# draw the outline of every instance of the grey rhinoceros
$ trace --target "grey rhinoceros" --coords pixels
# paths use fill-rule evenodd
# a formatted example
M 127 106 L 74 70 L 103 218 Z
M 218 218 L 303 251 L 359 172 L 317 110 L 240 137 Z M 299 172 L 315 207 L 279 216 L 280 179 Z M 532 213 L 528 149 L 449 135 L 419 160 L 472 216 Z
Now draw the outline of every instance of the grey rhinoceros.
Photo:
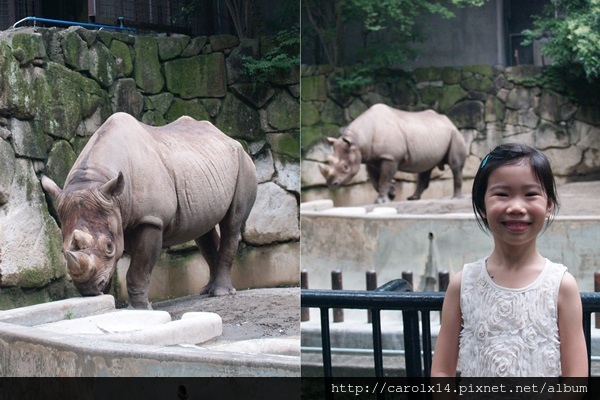
M 255 166 L 240 144 L 227 136 L 209 122 L 183 117 L 163 127 L 150 127 L 123 113 L 115 113 L 94 134 L 77 159 L 67 177 L 62 191 L 49 177 L 42 176 L 42 185 L 56 205 L 63 238 L 62 250 L 74 284 L 82 295 L 97 295 L 106 290 L 115 270 L 117 262 L 125 251 L 130 255 L 131 261 L 126 278 L 130 304 L 136 308 L 151 309 L 148 297 L 150 275 L 162 248 L 192 240 L 202 249 L 210 269 L 210 280 L 201 293 L 223 295 L 235 293 L 230 277 L 232 263 L 237 251 L 242 229 L 256 199 L 257 181 Z
M 453 173 L 454 189 L 454 197 L 461 197 L 462 181 L 462 171 L 467 153 L 466 145 L 463 136 L 448 118 L 431 110 L 416 112 L 401 111 L 383 104 L 375 104 L 350 123 L 339 138 L 326 138 L 333 146 L 333 155 L 328 156 L 328 164 L 319 166 L 330 188 L 335 188 L 348 182 L 357 174 L 361 163 L 366 164 L 369 179 L 378 194 L 376 203 L 384 203 L 394 199 L 395 195 L 393 180 L 396 171 L 419 173 L 416 190 L 409 200 L 419 199 L 423 191 L 428 187 L 432 170 L 436 166 L 443 171 L 445 163 L 449 165 Z

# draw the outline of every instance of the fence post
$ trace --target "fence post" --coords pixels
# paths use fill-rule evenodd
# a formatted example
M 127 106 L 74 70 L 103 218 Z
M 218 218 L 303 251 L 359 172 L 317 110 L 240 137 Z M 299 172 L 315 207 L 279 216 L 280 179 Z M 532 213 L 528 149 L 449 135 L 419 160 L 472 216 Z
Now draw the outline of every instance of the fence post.
M 600 292 L 600 271 L 599 273 L 598 271 L 594 273 L 594 291 L 596 292 Z M 600 328 L 600 313 L 595 313 L 595 328 Z
M 450 278 L 449 271 L 445 270 L 443 270 L 438 273 L 439 277 L 438 279 L 439 283 L 439 291 L 442 292 L 446 292 L 448 287 Z
M 366 273 L 366 289 L 369 290 L 375 290 L 377 287 L 377 276 L 376 271 L 372 270 L 368 270 Z M 372 323 L 372 314 L 371 310 L 368 310 L 368 323 Z
M 301 289 L 308 289 L 308 271 L 304 269 L 301 272 Z M 301 322 L 308 321 L 310 320 L 310 311 L 308 307 L 302 307 L 301 310 Z
M 342 271 L 338 269 L 331 272 L 332 282 L 332 290 L 343 290 L 342 279 Z M 333 308 L 333 322 L 344 322 L 344 314 L 343 309 L 337 308 Z
M 449 271 L 445 270 L 443 270 L 438 273 L 439 291 L 440 292 L 446 292 L 449 285 L 450 275 L 449 276 Z M 442 312 L 440 309 L 439 316 L 440 322 L 441 324 L 442 318 Z
M 401 277 L 402 275 L 402 279 L 403 279 L 409 283 L 413 291 L 414 291 L 413 278 L 413 274 L 411 270 L 406 270 L 408 271 L 403 271 Z

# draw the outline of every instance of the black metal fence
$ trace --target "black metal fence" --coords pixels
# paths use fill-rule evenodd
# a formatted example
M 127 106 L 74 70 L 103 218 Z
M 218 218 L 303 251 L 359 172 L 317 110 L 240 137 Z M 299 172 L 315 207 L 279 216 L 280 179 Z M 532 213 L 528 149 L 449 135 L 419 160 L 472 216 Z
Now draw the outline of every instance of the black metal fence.
M 325 290 L 301 289 L 301 307 L 320 308 L 322 350 L 324 377 L 328 378 L 333 376 L 330 335 L 329 310 L 334 308 L 359 309 L 370 310 L 372 317 L 372 326 L 374 365 L 375 376 L 379 378 L 384 377 L 383 356 L 380 311 L 385 310 L 396 310 L 402 312 L 404 329 L 405 367 L 407 377 L 429 377 L 432 357 L 432 346 L 430 322 L 430 312 L 441 310 L 444 296 L 444 292 L 412 292 L 406 291 L 405 281 L 397 280 L 386 284 L 374 291 L 358 290 Z M 591 313 L 600 312 L 600 293 L 584 292 L 581 296 L 583 308 L 583 324 L 588 352 L 588 363 L 591 372 Z M 419 329 L 419 319 L 421 323 L 421 333 Z

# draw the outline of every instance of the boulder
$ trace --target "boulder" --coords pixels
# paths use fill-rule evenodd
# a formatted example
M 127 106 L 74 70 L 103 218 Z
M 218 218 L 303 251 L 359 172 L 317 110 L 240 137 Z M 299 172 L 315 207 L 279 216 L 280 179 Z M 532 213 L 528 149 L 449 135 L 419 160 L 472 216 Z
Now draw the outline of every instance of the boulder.
M 14 118 L 10 118 L 8 127 L 12 134 L 12 140 L 15 154 L 20 157 L 27 157 L 33 159 L 45 159 L 47 156 L 52 144 L 52 139 L 43 133 L 36 124 L 29 121 L 24 121 Z
M 163 89 L 165 82 L 161 72 L 161 66 L 159 60 L 157 38 L 150 36 L 145 36 L 141 35 L 136 37 L 134 48 L 135 54 L 134 76 L 137 86 L 144 92 L 148 94 L 154 94 L 158 93 Z
M 248 101 L 252 104 L 257 108 L 261 108 L 274 96 L 275 92 L 271 85 L 261 82 L 256 82 L 254 83 L 240 83 L 231 85 L 230 88 L 237 94 Z
M 275 164 L 276 176 L 274 182 L 288 191 L 293 192 L 300 196 L 300 164 L 299 160 L 280 156 L 275 158 Z
M 484 103 L 477 101 L 466 100 L 458 103 L 448 111 L 448 116 L 456 126 L 458 129 L 482 129 L 485 125 L 484 119 L 485 115 Z
M 98 42 L 91 47 L 89 52 L 90 64 L 90 76 L 99 83 L 102 87 L 106 88 L 110 87 L 116 78 L 118 73 L 117 64 L 114 56 L 110 50 L 103 44 Z
M 159 57 L 161 61 L 165 61 L 173 59 L 179 56 L 187 47 L 190 42 L 190 37 L 183 35 L 173 35 L 175 36 L 161 37 L 157 38 L 158 42 Z
M 304 101 L 325 101 L 327 98 L 327 84 L 326 77 L 322 75 L 316 75 L 318 76 L 302 77 L 301 83 L 301 99 Z
M 267 134 L 267 140 L 276 154 L 283 155 L 290 157 L 294 159 L 299 159 L 300 154 L 299 131 L 294 133 L 271 133 Z
M 8 202 L 10 198 L 12 187 L 12 183 L 15 173 L 15 165 L 16 161 L 14 151 L 11 145 L 6 140 L 0 139 L 0 165 L 4 166 L 0 170 L 0 206 Z
M 262 152 L 254 158 L 254 161 L 256 169 L 258 182 L 261 183 L 267 182 L 271 180 L 275 173 L 274 162 L 272 152 L 268 149 Z
M 240 41 L 237 36 L 224 34 L 222 35 L 215 35 L 209 37 L 209 42 L 213 51 L 218 52 L 235 47 L 239 45 Z
M 116 68 L 117 68 L 117 77 L 128 77 L 132 74 L 133 70 L 133 61 L 130 49 L 128 45 L 118 40 L 113 40 L 110 44 L 110 52 L 114 55 Z
M 171 61 L 165 63 L 165 72 L 167 88 L 171 92 L 178 95 L 183 99 L 190 99 L 200 97 L 224 97 L 227 91 L 224 58 L 220 52 L 208 55 L 200 55 L 189 58 L 183 58 Z
M 245 225 L 243 233 L 243 238 L 245 242 L 253 245 L 263 245 L 278 242 L 285 242 L 293 240 L 299 240 L 300 236 L 298 203 L 295 196 L 291 194 L 273 182 L 267 182 L 258 185 L 257 199 Z
M 200 37 L 196 37 L 191 39 L 191 40 L 183 51 L 180 57 L 192 57 L 198 55 L 202 50 L 208 41 L 208 39 L 205 35 Z
M 77 156 L 70 144 L 64 140 L 57 140 L 53 145 L 50 151 L 46 165 L 47 169 L 47 175 L 62 188 L 68 174 L 76 160 Z
M 310 126 L 316 124 L 320 119 L 319 110 L 314 106 L 312 102 L 302 101 L 301 104 L 301 110 L 300 114 L 301 122 L 301 126 L 305 127 L 306 126 Z M 343 111 L 340 107 L 341 118 L 343 121 Z
M 174 98 L 169 109 L 165 115 L 165 119 L 167 123 L 172 122 L 185 115 L 189 116 L 197 120 L 210 120 L 209 114 L 202 103 L 196 100 L 182 100 L 178 98 Z
M 288 91 L 280 91 L 278 95 L 268 104 L 266 109 L 267 113 L 267 119 L 270 130 L 285 131 L 299 128 L 299 119 L 300 117 L 298 101 L 290 95 Z
M 46 52 L 42 35 L 38 33 L 30 32 L 19 32 L 9 36 L 9 40 L 8 43 L 12 51 L 12 55 L 16 58 L 21 66 L 27 65 L 36 59 L 41 59 L 43 60 L 47 58 Z
M 88 71 L 90 64 L 90 60 L 89 56 L 88 45 L 75 30 L 70 29 L 63 32 L 63 36 L 61 41 L 61 45 L 64 57 L 65 64 L 70 67 L 78 71 Z
M 125 112 L 139 119 L 143 106 L 143 97 L 137 90 L 136 82 L 131 78 L 124 78 L 116 81 L 112 86 L 109 91 L 111 99 L 112 107 L 113 112 Z
M 65 275 L 64 260 L 61 254 L 62 240 L 60 231 L 56 223 L 50 216 L 41 187 L 30 160 L 22 159 L 17 159 L 15 163 L 15 173 L 9 202 L 3 206 L 4 210 L 0 215 L 0 261 L 0 287 L 17 286 L 24 289 L 29 288 L 41 288 L 53 281 Z
M 221 111 L 216 120 L 216 124 L 223 132 L 232 137 L 253 141 L 261 138 L 262 134 L 261 123 L 259 114 L 257 110 L 249 106 L 234 95 L 228 94 L 223 102 Z

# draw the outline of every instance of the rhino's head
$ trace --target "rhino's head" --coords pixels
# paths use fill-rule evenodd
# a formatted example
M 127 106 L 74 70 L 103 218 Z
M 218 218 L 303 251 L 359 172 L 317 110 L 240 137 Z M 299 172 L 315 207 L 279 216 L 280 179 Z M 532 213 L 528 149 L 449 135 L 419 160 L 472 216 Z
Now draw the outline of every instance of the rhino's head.
M 115 270 L 117 262 L 123 254 L 124 243 L 121 216 L 115 200 L 121 193 L 124 186 L 123 177 L 121 173 L 117 177 L 103 185 L 89 188 L 74 185 L 62 191 L 52 180 L 46 177 L 42 177 L 42 186 L 52 199 L 57 208 L 63 239 L 62 251 L 66 262 L 67 268 L 75 286 L 82 295 L 89 296 L 101 294 L 106 291 Z
M 328 187 L 333 189 L 347 183 L 358 173 L 362 159 L 360 150 L 354 142 L 354 138 L 343 135 L 338 138 L 327 137 L 327 141 L 333 146 L 333 155 L 329 155 L 327 165 L 319 165 L 320 172 L 326 179 Z

